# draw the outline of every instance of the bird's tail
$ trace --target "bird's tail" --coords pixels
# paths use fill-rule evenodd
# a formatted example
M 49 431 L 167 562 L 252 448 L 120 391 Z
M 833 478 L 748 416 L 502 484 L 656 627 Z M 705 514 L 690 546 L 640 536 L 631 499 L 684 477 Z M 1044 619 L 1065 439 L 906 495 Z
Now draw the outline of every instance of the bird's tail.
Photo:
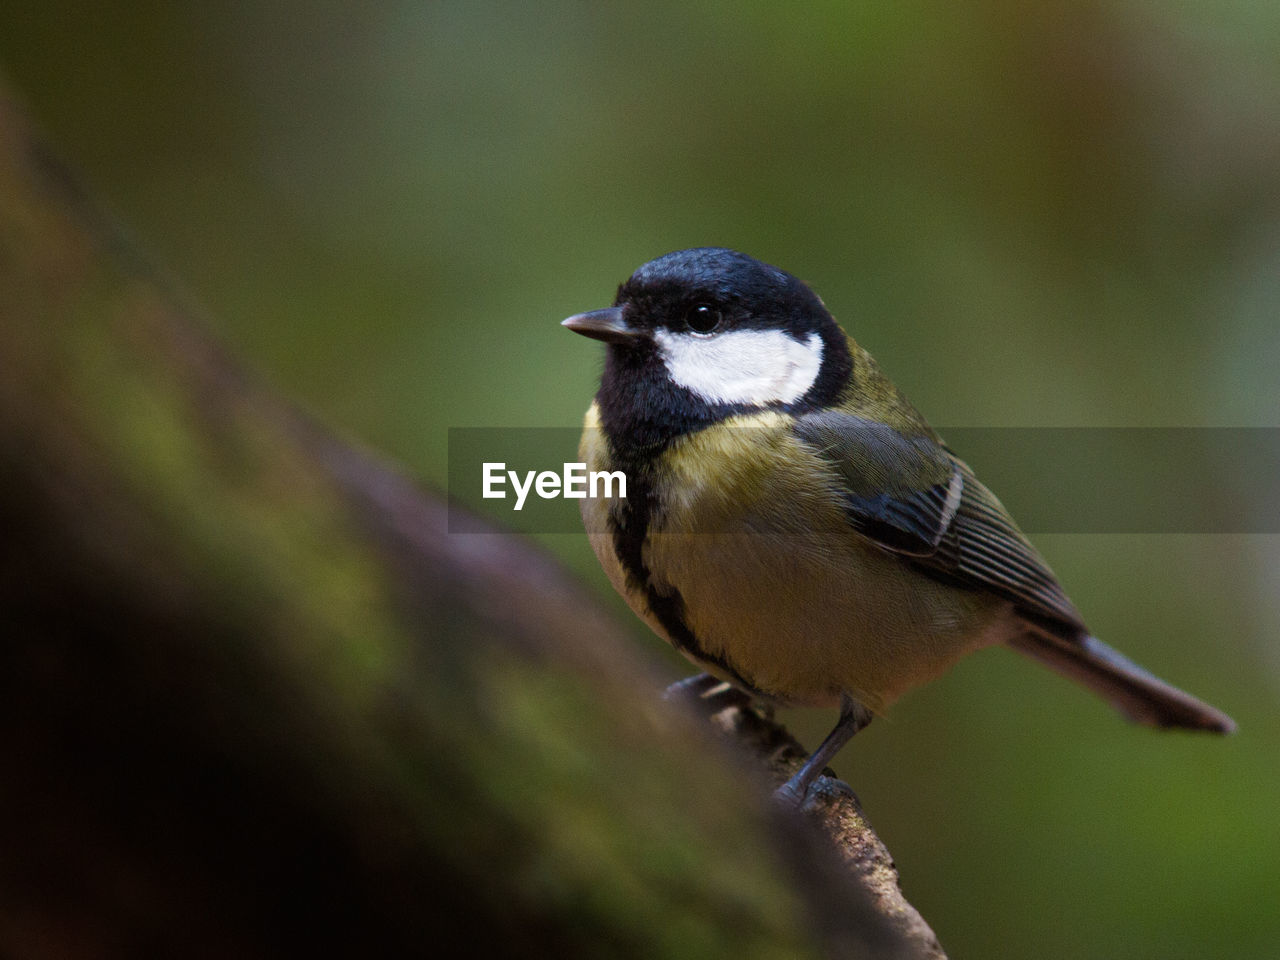
M 1092 689 L 1134 722 L 1155 727 L 1203 730 L 1224 734 L 1234 732 L 1235 722 L 1223 712 L 1158 678 L 1097 639 L 1086 635 L 1071 640 L 1033 628 L 1011 643 L 1015 648 Z

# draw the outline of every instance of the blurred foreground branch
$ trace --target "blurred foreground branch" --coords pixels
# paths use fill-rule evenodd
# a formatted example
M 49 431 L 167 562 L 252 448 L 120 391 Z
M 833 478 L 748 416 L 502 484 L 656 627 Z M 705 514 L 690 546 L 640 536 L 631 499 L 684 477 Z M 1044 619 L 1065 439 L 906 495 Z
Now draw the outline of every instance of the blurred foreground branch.
M 564 956 L 941 957 L 931 931 L 900 896 L 889 856 L 847 797 L 834 796 L 811 816 L 827 831 L 773 809 L 759 774 L 690 718 L 657 700 L 658 682 L 593 603 L 548 557 L 519 539 L 496 534 L 448 535 L 445 505 L 298 414 L 225 357 L 36 140 L 11 101 L 0 93 L 0 768 L 0 952 L 7 956 L 260 956 L 318 951 L 371 955 Z M 716 715 L 737 741 L 755 745 L 780 778 L 798 757 L 782 730 L 749 711 Z

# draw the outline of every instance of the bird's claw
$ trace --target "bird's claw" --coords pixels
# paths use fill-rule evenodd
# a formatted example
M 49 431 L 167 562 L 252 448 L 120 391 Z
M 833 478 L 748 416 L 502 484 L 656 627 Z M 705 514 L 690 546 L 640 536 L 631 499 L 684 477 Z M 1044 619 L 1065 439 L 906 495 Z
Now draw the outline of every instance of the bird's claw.
M 750 696 L 730 684 L 707 673 L 701 673 L 676 682 L 667 687 L 663 694 L 663 699 L 687 704 L 708 713 L 716 713 L 730 707 L 747 707 L 751 702 Z
M 856 805 L 861 806 L 856 794 L 848 783 L 832 775 L 819 775 L 806 788 L 794 777 L 775 790 L 772 796 L 775 803 L 785 808 L 793 810 L 806 810 L 822 800 L 849 797 Z
M 800 809 L 803 805 L 807 791 L 801 792 L 800 788 L 789 781 L 774 791 L 772 797 L 775 803 L 788 809 Z

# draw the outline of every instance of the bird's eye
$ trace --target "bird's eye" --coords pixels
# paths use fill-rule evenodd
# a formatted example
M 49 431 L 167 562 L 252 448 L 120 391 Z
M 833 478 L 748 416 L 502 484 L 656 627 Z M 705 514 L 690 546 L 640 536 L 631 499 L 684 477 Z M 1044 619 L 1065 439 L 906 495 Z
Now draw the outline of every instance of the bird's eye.
M 691 331 L 698 334 L 709 334 L 715 331 L 721 324 L 721 314 L 719 310 L 709 304 L 696 304 L 688 312 L 686 316 L 686 324 Z

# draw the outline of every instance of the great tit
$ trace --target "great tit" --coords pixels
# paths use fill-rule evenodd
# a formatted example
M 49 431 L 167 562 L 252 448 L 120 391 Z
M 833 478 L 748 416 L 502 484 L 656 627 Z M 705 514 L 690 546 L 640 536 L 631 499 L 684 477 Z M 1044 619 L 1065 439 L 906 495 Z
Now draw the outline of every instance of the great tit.
M 997 499 L 950 449 L 804 283 L 784 271 L 727 248 L 697 248 L 667 254 L 642 266 L 619 288 L 613 307 L 570 316 L 562 326 L 608 345 L 601 385 L 586 417 L 579 456 L 591 471 L 623 471 L 628 481 L 626 498 L 586 497 L 581 510 L 593 549 L 614 587 L 653 630 L 702 669 L 768 704 L 839 707 L 838 724 L 778 796 L 801 803 L 817 775 L 854 734 L 907 690 L 938 676 L 963 655 L 983 647 L 1005 643 L 1094 690 L 1131 720 L 1148 725 L 1230 733 L 1235 725 L 1226 714 L 1155 677 L 1092 636 L 1047 565 Z

